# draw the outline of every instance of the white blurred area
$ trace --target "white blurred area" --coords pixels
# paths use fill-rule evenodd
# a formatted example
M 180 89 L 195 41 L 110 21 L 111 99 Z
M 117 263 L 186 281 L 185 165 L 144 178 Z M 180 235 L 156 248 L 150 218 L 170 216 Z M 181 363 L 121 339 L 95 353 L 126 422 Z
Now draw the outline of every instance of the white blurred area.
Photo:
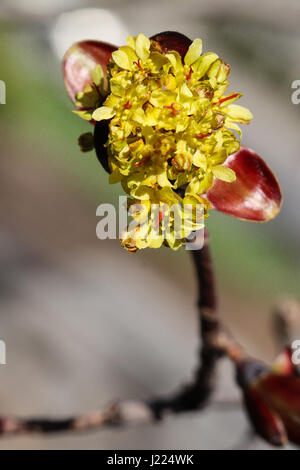
M 58 14 L 60 12 L 73 7 L 79 6 L 82 0 L 63 0 L 65 1 L 58 0 L 2 0 L 1 4 L 2 12 L 8 14 L 14 14 L 20 17 L 23 15 L 28 16 L 30 15 L 36 17 L 45 17 Z
M 85 9 L 79 9 L 61 14 L 55 22 L 50 33 L 50 40 L 56 54 L 60 60 L 68 48 L 74 43 L 81 40 L 90 39 L 94 39 L 118 45 L 123 44 L 130 31 L 117 15 L 108 10 L 97 8 L 87 8 Z

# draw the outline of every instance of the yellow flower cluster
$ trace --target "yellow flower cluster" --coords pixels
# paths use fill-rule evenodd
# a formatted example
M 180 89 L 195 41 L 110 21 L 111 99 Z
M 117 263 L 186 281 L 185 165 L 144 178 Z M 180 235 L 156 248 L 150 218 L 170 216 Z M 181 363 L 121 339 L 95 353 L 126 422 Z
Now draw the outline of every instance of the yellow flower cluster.
M 202 41 L 198 38 L 191 44 L 183 60 L 177 51 L 162 52 L 159 44 L 140 34 L 134 38 L 130 36 L 127 40 L 127 44 L 114 52 L 108 69 L 109 93 L 102 106 L 82 116 L 86 119 L 110 120 L 107 147 L 111 171 L 110 183 L 121 182 L 124 191 L 134 198 L 134 203 L 143 203 L 149 215 L 151 202 L 162 206 L 164 214 L 168 205 L 203 204 L 205 217 L 209 208 L 205 195 L 212 186 L 215 177 L 229 183 L 235 180 L 235 173 L 223 164 L 228 156 L 238 151 L 240 144 L 233 130 L 242 135 L 238 123 L 248 124 L 253 116 L 246 108 L 233 104 L 241 96 L 240 92 L 225 95 L 230 67 L 213 52 L 202 53 Z M 130 252 L 147 246 L 158 247 L 164 243 L 175 249 L 185 243 L 187 233 L 181 238 L 174 237 L 174 229 L 171 220 L 171 236 L 164 238 L 164 227 L 160 227 L 160 236 L 154 241 L 150 234 L 149 220 L 133 233 L 124 234 L 123 244 Z M 89 106 L 94 107 L 97 97 L 92 87 L 89 91 Z M 97 67 L 94 78 L 101 84 L 101 73 Z M 198 228 L 197 223 L 188 225 L 190 232 Z M 81 105 L 86 93 L 79 97 Z M 135 237 L 137 231 L 144 237 Z

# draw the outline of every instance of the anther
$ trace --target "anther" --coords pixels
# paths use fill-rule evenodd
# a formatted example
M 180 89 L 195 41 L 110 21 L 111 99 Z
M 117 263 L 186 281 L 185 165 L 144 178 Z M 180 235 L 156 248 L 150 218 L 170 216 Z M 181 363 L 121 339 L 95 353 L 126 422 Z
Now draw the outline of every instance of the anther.
M 191 76 L 193 72 L 193 69 L 191 65 L 189 71 L 189 72 L 186 76 L 187 81 L 190 81 L 191 80 Z

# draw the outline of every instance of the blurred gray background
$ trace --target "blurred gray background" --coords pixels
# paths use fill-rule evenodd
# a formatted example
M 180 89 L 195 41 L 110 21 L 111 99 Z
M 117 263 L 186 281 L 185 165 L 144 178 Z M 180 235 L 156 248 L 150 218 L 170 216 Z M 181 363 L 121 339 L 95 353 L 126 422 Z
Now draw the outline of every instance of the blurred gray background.
M 77 40 L 91 38 L 119 44 L 124 43 L 127 35 L 142 32 L 149 36 L 165 30 L 177 30 L 193 38 L 202 37 L 205 51 L 215 51 L 231 66 L 230 89 L 244 93 L 241 104 L 251 109 L 255 120 L 243 130 L 243 142 L 258 152 L 271 165 L 282 185 L 284 200 L 282 211 L 276 220 L 264 225 L 249 224 L 214 213 L 208 219 L 219 289 L 221 313 L 239 339 L 256 356 L 271 362 L 278 351 L 271 330 L 271 308 L 281 297 L 298 296 L 300 275 L 299 234 L 300 161 L 299 106 L 291 103 L 291 82 L 300 78 L 300 47 L 299 34 L 300 2 L 296 0 L 237 1 L 205 0 L 112 0 L 108 1 L 2 0 L 0 6 L 0 78 L 7 84 L 7 105 L 0 105 L 0 221 L 0 338 L 7 344 L 7 365 L 0 365 L 0 414 L 63 416 L 97 408 L 119 398 L 145 398 L 170 392 L 190 378 L 196 363 L 197 339 L 196 284 L 189 256 L 184 250 L 174 253 L 167 249 L 144 251 L 132 256 L 122 250 L 118 241 L 100 241 L 96 239 L 96 207 L 102 202 L 117 202 L 120 185 L 110 186 L 94 155 L 81 155 L 76 143 L 78 135 L 89 130 L 89 125 L 72 114 L 72 107 L 64 91 L 60 60 L 66 49 Z M 216 399 L 238 403 L 222 406 L 214 404 L 204 411 L 169 418 L 162 424 L 118 431 L 112 430 L 79 435 L 35 436 L 0 439 L 0 449 L 192 449 L 269 448 L 259 439 L 247 440 L 248 424 L 239 403 L 239 391 L 234 387 L 231 366 L 225 361 L 221 366 Z

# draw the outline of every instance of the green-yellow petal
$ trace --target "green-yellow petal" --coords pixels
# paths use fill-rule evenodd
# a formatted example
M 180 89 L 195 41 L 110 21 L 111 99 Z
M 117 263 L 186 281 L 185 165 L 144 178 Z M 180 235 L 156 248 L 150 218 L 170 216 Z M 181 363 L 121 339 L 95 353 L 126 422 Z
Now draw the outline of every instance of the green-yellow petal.
M 134 39 L 130 34 L 127 38 L 127 45 L 133 49 L 135 49 L 135 41 Z
M 218 59 L 218 55 L 214 53 L 210 52 L 208 52 L 200 56 L 197 61 L 193 64 L 193 69 L 197 72 L 199 73 L 199 77 L 200 77 L 204 76 L 212 63 L 217 59 Z
M 229 129 L 235 130 L 238 134 L 241 138 L 242 137 L 242 133 L 241 129 L 238 124 L 237 124 L 233 122 L 228 118 L 226 118 L 224 122 L 224 125 Z
M 212 170 L 213 173 L 216 178 L 226 182 L 228 182 L 230 183 L 236 180 L 236 175 L 234 171 L 232 169 L 225 166 L 220 165 L 216 165 Z
M 124 50 L 118 49 L 112 53 L 112 57 L 115 63 L 121 68 L 127 70 L 131 70 L 132 68 L 132 62 L 131 64 L 128 55 Z
M 106 106 L 102 106 L 94 111 L 92 115 L 92 118 L 97 121 L 105 120 L 109 120 L 110 119 L 115 115 L 115 111 L 111 108 Z
M 227 107 L 225 111 L 228 117 L 233 121 L 245 124 L 249 124 L 253 117 L 252 113 L 246 108 L 242 106 L 233 104 Z
M 165 56 L 170 62 L 173 68 L 175 73 L 179 73 L 182 69 L 183 68 L 181 58 L 179 54 L 175 51 L 171 51 L 171 52 L 166 54 Z
M 200 168 L 204 170 L 205 172 L 207 169 L 207 159 L 205 155 L 206 154 L 201 153 L 200 150 L 197 150 L 193 156 L 192 159 L 192 161 L 195 166 Z
M 202 177 L 204 178 L 200 179 L 196 177 L 190 182 L 186 189 L 185 195 L 200 195 L 205 193 L 212 187 L 213 183 L 213 174 L 211 173 L 207 173 Z
M 92 79 L 94 83 L 98 86 L 100 86 L 104 77 L 103 69 L 102 68 L 100 64 L 98 64 L 95 68 L 92 75 Z
M 92 119 L 92 116 L 90 112 L 86 111 L 76 110 L 71 111 L 75 114 L 76 114 L 83 119 L 89 121 Z
M 140 33 L 137 37 L 136 40 L 135 47 L 137 54 L 140 58 L 142 61 L 146 61 L 149 57 L 150 53 L 150 41 L 144 34 Z
M 190 46 L 184 58 L 184 63 L 187 65 L 191 65 L 201 56 L 202 50 L 202 40 L 200 39 L 195 39 L 191 45 Z

